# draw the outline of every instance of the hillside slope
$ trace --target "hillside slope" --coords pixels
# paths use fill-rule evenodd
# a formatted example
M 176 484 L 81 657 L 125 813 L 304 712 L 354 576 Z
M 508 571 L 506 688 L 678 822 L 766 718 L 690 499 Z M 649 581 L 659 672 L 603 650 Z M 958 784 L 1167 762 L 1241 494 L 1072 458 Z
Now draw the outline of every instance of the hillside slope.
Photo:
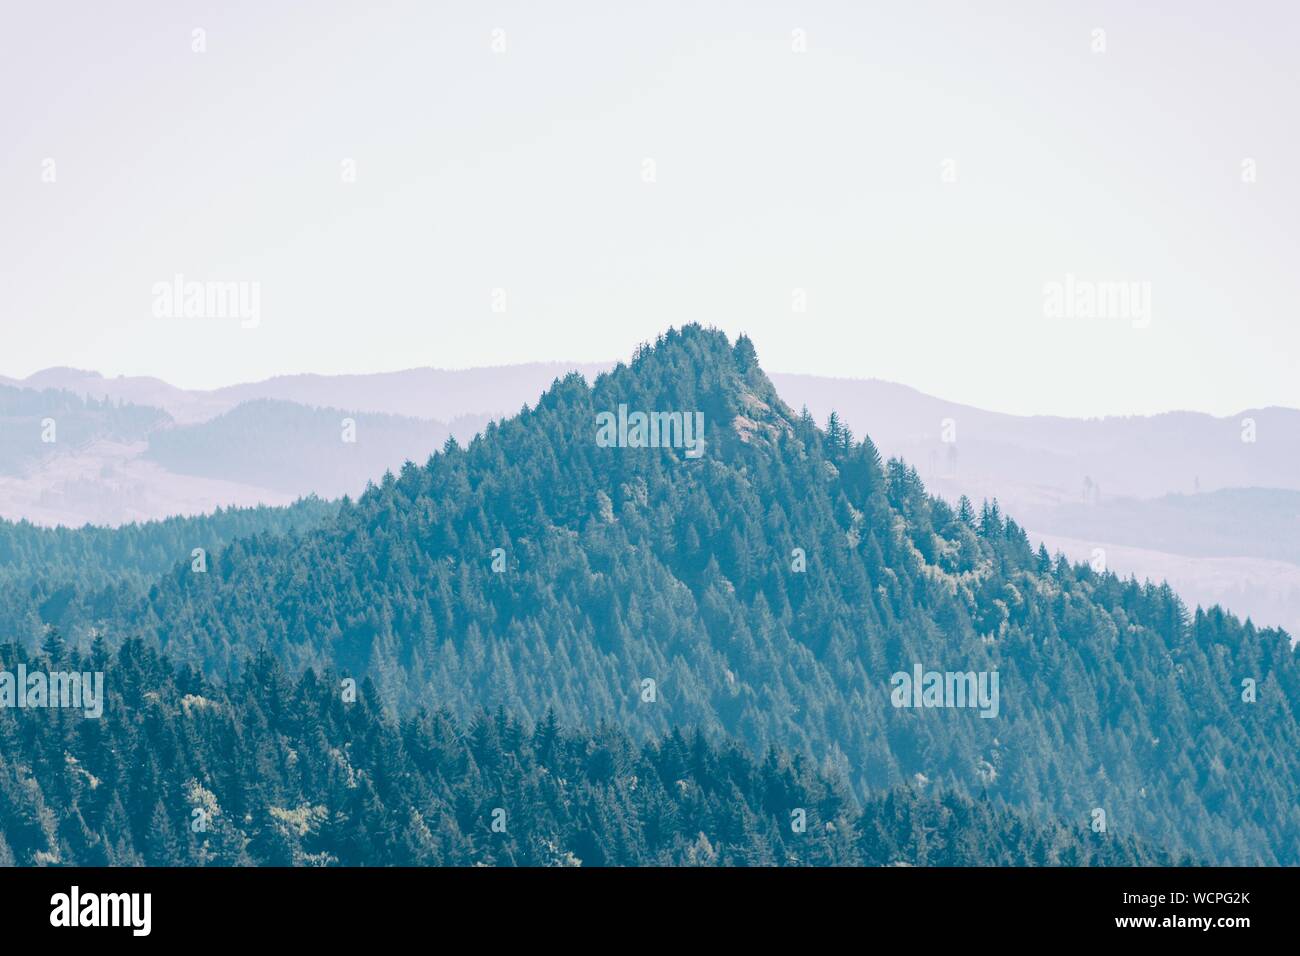
M 11 865 L 533 866 L 758 865 L 1151 865 L 1175 861 L 1131 839 L 1109 839 L 1080 825 L 1040 824 L 985 802 L 900 788 L 858 807 L 809 761 L 772 751 L 759 760 L 733 742 L 719 744 L 677 731 L 643 744 L 608 726 L 593 733 L 562 728 L 549 716 L 532 727 L 506 715 L 481 713 L 464 726 L 444 711 L 423 711 L 398 724 L 374 706 L 368 684 L 349 702 L 341 701 L 334 675 L 307 672 L 292 681 L 265 655 L 231 686 L 214 685 L 133 642 L 110 657 L 100 645 L 86 658 L 52 649 L 53 657 L 29 657 L 0 644 L 0 665 L 102 670 L 111 675 L 105 712 L 137 715 L 135 719 L 105 719 L 101 732 L 83 733 L 81 723 L 50 712 L 0 712 L 0 866 Z

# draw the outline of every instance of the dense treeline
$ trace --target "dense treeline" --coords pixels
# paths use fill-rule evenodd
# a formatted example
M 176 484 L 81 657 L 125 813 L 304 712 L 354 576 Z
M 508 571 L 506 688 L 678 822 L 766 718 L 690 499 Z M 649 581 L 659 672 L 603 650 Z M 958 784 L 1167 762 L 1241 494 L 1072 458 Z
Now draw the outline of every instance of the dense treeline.
M 119 527 L 45 528 L 23 521 L 0 520 L 0 635 L 4 641 L 24 636 L 32 647 L 46 625 L 65 626 L 81 621 L 131 615 L 142 596 L 159 576 L 178 565 L 192 568 L 194 548 L 214 555 L 235 539 L 263 534 L 292 535 L 323 524 L 337 513 L 338 505 L 312 496 L 285 507 L 221 508 L 210 514 L 130 524 Z
M 263 646 L 294 674 L 306 667 L 372 680 L 380 698 L 405 715 L 432 699 L 466 721 L 485 705 L 537 722 L 550 709 L 569 727 L 616 725 L 641 741 L 685 725 L 734 736 L 758 754 L 773 744 L 808 756 L 862 797 L 918 781 L 1078 824 L 1104 811 L 1111 834 L 1132 835 L 1216 862 L 1300 864 L 1300 673 L 1287 636 L 1214 610 L 1189 612 L 1168 587 L 1126 581 L 1051 557 L 993 503 L 952 506 L 928 495 L 913 469 L 880 455 L 833 415 L 824 430 L 781 404 L 745 337 L 732 346 L 721 333 L 687 326 L 590 385 L 576 374 L 556 383 L 534 407 L 383 481 L 322 527 L 300 536 L 237 539 L 198 575 L 181 566 L 168 573 L 137 608 L 67 622 L 80 647 L 96 627 L 114 643 L 138 635 L 208 673 L 225 674 Z M 594 415 L 622 404 L 632 409 L 703 411 L 708 445 L 697 461 L 674 449 L 597 447 Z M 889 675 L 914 668 L 1000 674 L 999 716 L 986 720 L 970 709 L 891 707 Z
M 362 684 L 351 703 L 335 677 L 309 671 L 292 681 L 269 655 L 260 655 L 227 692 L 187 667 L 177 668 L 136 641 L 111 656 L 102 641 L 84 658 L 53 638 L 35 661 L 14 644 L 0 649 L 5 667 L 106 671 L 111 691 L 99 721 L 65 711 L 0 710 L 0 864 L 85 865 L 834 865 L 1139 865 L 1171 862 L 1130 839 L 1090 832 L 1086 827 L 1036 826 L 987 802 L 904 789 L 874 798 L 859 811 L 840 786 L 805 760 L 771 751 L 758 761 L 743 747 L 677 731 L 642 745 L 608 725 L 592 732 L 563 730 L 550 713 L 533 727 L 498 711 L 461 726 L 447 710 L 422 708 L 396 723 L 373 703 L 373 686 Z

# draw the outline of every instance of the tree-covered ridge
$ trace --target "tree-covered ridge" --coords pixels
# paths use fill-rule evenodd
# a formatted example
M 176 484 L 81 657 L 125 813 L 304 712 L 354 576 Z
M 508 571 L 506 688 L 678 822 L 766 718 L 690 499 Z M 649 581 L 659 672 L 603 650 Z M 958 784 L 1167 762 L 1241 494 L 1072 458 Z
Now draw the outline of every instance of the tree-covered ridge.
M 214 555 L 234 540 L 259 534 L 292 535 L 326 523 L 337 512 L 338 504 L 310 496 L 287 507 L 223 508 L 209 514 L 130 524 L 113 529 L 88 525 L 80 528 L 44 528 L 26 522 L 0 521 L 0 640 L 26 637 L 30 647 L 36 645 L 43 625 L 70 626 L 89 620 L 131 616 L 141 597 L 158 577 L 178 565 L 192 567 L 194 548 Z
M 151 436 L 147 457 L 176 473 L 231 480 L 292 493 L 306 487 L 326 498 L 360 491 L 385 467 L 397 467 L 404 459 L 421 459 L 443 444 L 451 433 L 446 423 L 385 414 L 360 413 L 331 408 L 313 408 L 281 400 L 259 399 L 243 403 L 209 421 L 161 430 Z
M 365 683 L 349 703 L 336 676 L 308 671 L 293 681 L 269 655 L 260 655 L 227 690 L 133 641 L 111 656 L 101 640 L 86 657 L 47 641 L 49 655 L 32 659 L 15 644 L 0 648 L 3 666 L 106 671 L 111 686 L 102 721 L 53 710 L 0 711 L 0 864 L 77 865 L 1142 865 L 1172 862 L 1131 839 L 1089 832 L 1086 826 L 1035 825 L 986 801 L 903 789 L 875 797 L 859 810 L 840 785 L 803 758 L 770 751 L 759 761 L 743 746 L 676 731 L 641 745 L 610 725 L 591 731 L 564 730 L 550 713 L 533 726 L 498 711 L 461 726 L 446 709 L 420 709 L 398 723 L 373 704 L 374 687 Z
M 939 786 L 1075 823 L 1104 810 L 1109 829 L 1217 862 L 1300 863 L 1300 739 L 1296 658 L 1285 633 L 1259 630 L 1215 609 L 1191 614 L 1167 587 L 1139 584 L 1051 558 L 993 504 L 955 508 L 927 495 L 914 470 L 880 456 L 833 416 L 825 430 L 785 407 L 761 371 L 750 341 L 693 326 L 669 333 L 590 386 L 576 374 L 556 383 L 533 408 L 380 483 L 325 527 L 292 540 L 266 537 L 232 543 L 200 574 L 174 569 L 133 614 L 95 621 L 117 641 L 134 634 L 158 641 L 176 658 L 221 674 L 262 646 L 293 671 L 309 666 L 373 680 L 380 696 L 407 711 L 434 700 L 466 720 L 482 705 L 537 721 L 551 708 L 567 726 L 616 724 L 640 740 L 684 725 L 732 734 L 759 754 L 772 744 L 812 756 L 864 797 L 921 778 Z M 1002 685 L 999 717 L 985 720 L 969 709 L 895 709 L 890 702 L 889 676 L 917 665 L 940 671 L 998 671 Z M 698 461 L 672 449 L 597 447 L 594 415 L 622 404 L 634 409 L 704 411 L 708 446 Z
M 154 430 L 171 422 L 170 416 L 161 409 L 79 396 L 71 392 L 54 389 L 33 390 L 0 385 L 0 474 L 17 474 L 62 447 L 75 447 L 93 439 L 127 443 L 142 441 Z

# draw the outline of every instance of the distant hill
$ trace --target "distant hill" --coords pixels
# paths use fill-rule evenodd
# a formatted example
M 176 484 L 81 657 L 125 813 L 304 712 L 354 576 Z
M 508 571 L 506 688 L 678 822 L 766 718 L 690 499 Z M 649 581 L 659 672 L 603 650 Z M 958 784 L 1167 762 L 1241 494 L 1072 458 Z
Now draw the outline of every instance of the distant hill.
M 0 385 L 0 476 L 17 475 L 39 467 L 66 449 L 79 449 L 96 440 L 126 444 L 143 441 L 151 432 L 170 423 L 170 418 L 164 411 L 105 400 L 88 399 L 66 392 L 49 389 L 38 391 Z
M 592 377 L 608 369 L 613 363 L 586 363 L 542 362 L 458 370 L 422 368 L 386 373 L 347 375 L 296 375 L 275 377 L 261 382 L 226 387 L 210 393 L 216 400 L 238 402 L 258 398 L 274 398 L 316 407 L 341 407 L 364 412 L 385 413 L 416 418 L 431 418 L 453 423 L 464 416 L 480 419 L 516 413 L 524 404 L 532 404 L 556 380 L 574 370 Z
M 1078 501 L 1086 498 L 1147 497 L 1241 487 L 1300 489 L 1300 410 L 1277 408 L 1246 410 L 1225 419 L 1186 411 L 1158 415 L 1091 419 L 1005 415 L 937 399 L 901 385 L 874 380 L 838 379 L 777 373 L 772 376 L 775 386 L 796 407 L 805 404 L 820 422 L 833 409 L 854 427 L 879 436 L 879 447 L 911 462 L 929 479 L 970 489 L 991 484 L 1000 500 Z M 1253 420 L 1253 431 L 1242 422 Z
M 493 417 L 517 411 L 522 405 L 533 402 L 554 380 L 575 369 L 591 376 L 609 368 L 612 363 L 539 362 L 519 365 L 456 370 L 424 368 L 385 373 L 346 375 L 289 375 L 211 390 L 181 390 L 156 378 L 124 376 L 106 378 L 96 372 L 64 368 L 47 369 L 22 380 L 0 378 L 0 383 L 31 388 L 56 388 L 86 397 L 151 405 L 165 410 L 178 422 L 188 424 L 209 420 L 245 402 L 268 398 L 319 408 L 335 408 L 451 423 L 453 433 L 460 434 L 456 419 Z
M 445 424 L 385 414 L 356 413 L 337 409 L 312 408 L 286 401 L 259 399 L 246 402 L 210 421 L 154 432 L 145 457 L 174 473 L 235 481 L 291 494 L 302 494 L 306 488 L 326 498 L 359 493 L 367 482 L 409 460 L 423 462 L 452 435 Z
M 312 494 L 330 497 L 361 493 L 368 482 L 410 460 L 423 461 L 454 434 L 466 440 L 486 423 L 487 416 L 461 416 L 453 426 L 437 421 L 305 406 L 283 401 L 259 400 L 239 404 L 205 421 L 179 425 L 165 410 L 53 389 L 34 390 L 0 385 L 0 518 L 74 527 L 89 523 L 108 526 L 212 512 L 220 508 L 283 505 Z

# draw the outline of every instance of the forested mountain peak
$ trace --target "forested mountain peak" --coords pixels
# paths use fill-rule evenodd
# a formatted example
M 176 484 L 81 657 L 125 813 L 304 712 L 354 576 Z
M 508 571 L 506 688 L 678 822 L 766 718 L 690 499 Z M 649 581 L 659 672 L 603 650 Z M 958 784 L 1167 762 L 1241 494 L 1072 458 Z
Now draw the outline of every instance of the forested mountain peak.
M 751 443 L 760 438 L 774 444 L 780 436 L 793 437 L 797 420 L 761 368 L 752 341 L 742 334 L 733 346 L 721 331 L 694 324 L 664 332 L 653 345 L 645 344 L 636 350 L 630 363 L 619 363 L 611 371 L 599 374 L 589 392 L 592 409 L 613 411 L 620 403 L 632 411 L 702 413 L 712 441 L 719 443 L 715 455 L 734 449 L 734 442 Z M 563 408 L 561 395 L 576 398 L 585 386 L 585 380 L 575 373 L 560 381 L 539 400 L 538 408 Z
M 82 622 L 117 641 L 134 636 L 165 646 L 172 657 L 222 675 L 264 649 L 293 672 L 309 666 L 371 681 L 382 705 L 404 714 L 421 705 L 444 707 L 466 720 L 482 706 L 537 720 L 549 709 L 571 727 L 615 723 L 638 740 L 682 726 L 734 735 L 758 752 L 774 744 L 805 754 L 861 797 L 903 784 L 951 789 L 1221 862 L 1300 862 L 1300 740 L 1295 711 L 1300 682 L 1287 636 L 1214 610 L 1189 612 L 1173 592 L 1052 558 L 993 502 L 952 506 L 928 495 L 916 472 L 900 461 L 882 462 L 869 438 L 858 439 L 833 413 L 823 428 L 785 406 L 760 368 L 751 343 L 691 325 L 672 331 L 590 385 L 576 373 L 556 382 L 536 405 L 381 481 L 321 526 L 298 535 L 236 540 L 214 554 L 201 574 L 185 563 L 159 581 L 138 609 Z M 675 431 L 702 420 L 702 453 Z M 657 448 L 637 429 L 658 427 Z

